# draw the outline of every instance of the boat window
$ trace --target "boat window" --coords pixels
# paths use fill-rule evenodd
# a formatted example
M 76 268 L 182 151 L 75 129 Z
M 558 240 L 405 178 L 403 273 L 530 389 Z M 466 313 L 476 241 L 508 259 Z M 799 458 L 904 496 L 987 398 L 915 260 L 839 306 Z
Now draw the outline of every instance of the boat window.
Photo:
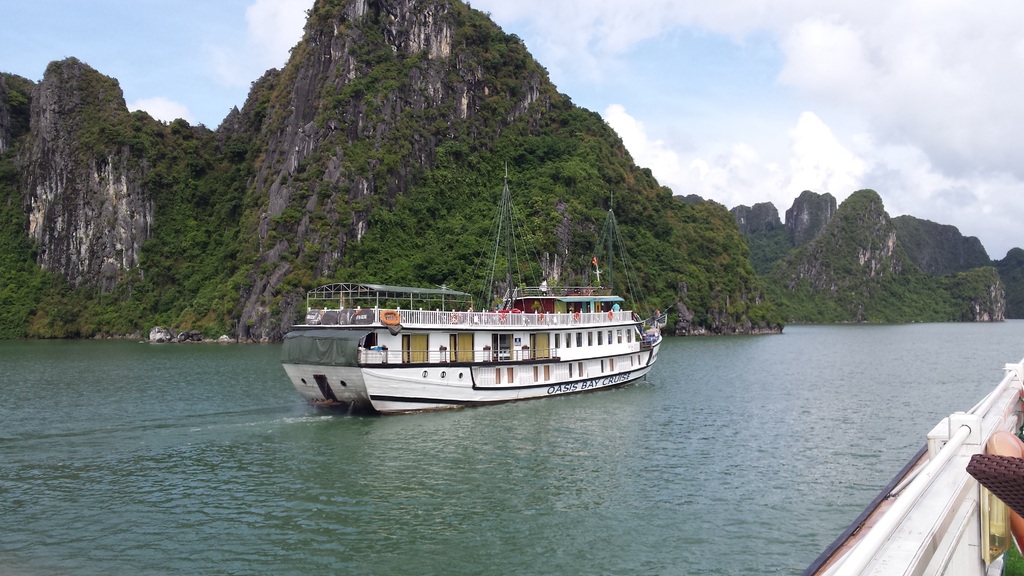
M 608 329 L 607 334 L 607 342 L 610 346 L 613 342 L 612 335 L 612 331 Z
M 603 344 L 603 332 L 598 330 L 597 335 L 597 343 L 599 346 Z
M 588 336 L 588 346 L 593 346 L 594 344 L 594 334 L 591 330 L 587 332 Z
M 609 364 L 609 371 L 614 371 L 614 359 L 610 359 L 608 360 Z
M 570 363 L 568 364 L 569 370 L 569 377 L 572 378 L 574 377 L 573 370 L 574 372 L 574 367 L 572 363 Z
M 619 344 L 623 343 L 623 333 L 621 329 L 617 329 L 619 330 L 616 330 L 617 341 Z
M 556 333 L 555 335 L 554 348 L 558 349 L 561 348 L 561 335 L 560 333 Z
M 511 360 L 511 347 L 512 339 L 511 334 L 505 333 L 492 334 L 492 345 L 498 361 Z
M 549 364 L 545 364 L 547 365 L 544 365 L 544 380 L 546 381 L 550 381 L 551 377 L 550 371 L 551 367 Z
M 534 365 L 536 366 L 533 367 L 533 372 L 534 382 L 540 381 L 539 380 L 539 366 Z
M 583 346 L 582 341 L 582 332 L 577 332 L 576 335 L 576 343 L 577 347 L 581 347 Z

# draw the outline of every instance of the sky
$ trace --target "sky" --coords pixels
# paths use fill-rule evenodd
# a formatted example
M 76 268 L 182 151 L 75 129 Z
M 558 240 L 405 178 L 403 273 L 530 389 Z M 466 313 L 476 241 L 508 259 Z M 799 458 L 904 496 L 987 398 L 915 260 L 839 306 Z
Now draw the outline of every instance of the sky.
M 782 217 L 802 190 L 833 194 L 840 203 L 854 191 L 869 187 L 879 193 L 891 217 L 906 214 L 957 227 L 964 236 L 978 236 L 991 258 L 1001 259 L 1011 247 L 1024 247 L 1019 221 L 1024 213 L 1024 4 L 1016 0 L 717 0 L 470 0 L 471 7 L 487 12 L 505 31 L 519 36 L 559 89 L 579 105 L 598 113 L 616 130 L 638 165 L 649 168 L 660 183 L 681 195 L 695 194 L 731 207 L 772 201 Z M 214 129 L 234 106 L 242 105 L 251 84 L 269 68 L 282 67 L 299 39 L 311 0 L 33 0 L 0 0 L 0 70 L 39 81 L 49 62 L 73 56 L 120 82 L 129 109 L 142 109 L 165 122 L 179 117 Z

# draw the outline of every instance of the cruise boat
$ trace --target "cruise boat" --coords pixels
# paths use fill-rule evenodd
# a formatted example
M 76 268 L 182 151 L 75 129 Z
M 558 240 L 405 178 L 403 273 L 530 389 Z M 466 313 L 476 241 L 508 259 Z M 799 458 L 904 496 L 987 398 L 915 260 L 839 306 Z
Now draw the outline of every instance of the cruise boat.
M 505 261 L 506 278 L 495 282 L 497 265 L 493 265 L 483 300 L 491 311 L 475 311 L 472 295 L 447 288 L 417 288 L 355 283 L 332 283 L 308 292 L 305 324 L 295 326 L 284 338 L 283 367 L 301 396 L 311 403 L 335 405 L 381 413 L 402 413 L 445 409 L 586 392 L 620 386 L 643 379 L 657 360 L 665 316 L 658 311 L 645 320 L 625 306 L 625 299 L 614 293 L 614 245 L 622 246 L 613 211 L 609 209 L 604 228 L 604 273 L 609 285 L 548 287 L 546 280 L 529 287 L 515 273 L 516 254 L 530 252 L 516 245 L 516 219 L 506 171 L 504 187 L 495 218 L 496 235 L 492 262 Z M 601 272 L 597 253 L 592 258 L 594 279 L 600 284 Z M 625 270 L 620 277 L 631 277 L 624 257 Z
M 349 409 L 390 414 L 455 408 L 587 392 L 625 385 L 643 378 L 655 363 L 662 338 L 657 317 L 651 317 L 648 329 L 634 312 L 622 309 L 625 300 L 604 287 L 575 287 L 549 288 L 543 285 L 513 291 L 499 310 L 474 312 L 470 294 L 445 288 L 417 288 L 338 282 L 308 292 L 306 324 L 295 326 L 284 338 L 283 367 L 300 395 L 312 404 L 341 406 Z

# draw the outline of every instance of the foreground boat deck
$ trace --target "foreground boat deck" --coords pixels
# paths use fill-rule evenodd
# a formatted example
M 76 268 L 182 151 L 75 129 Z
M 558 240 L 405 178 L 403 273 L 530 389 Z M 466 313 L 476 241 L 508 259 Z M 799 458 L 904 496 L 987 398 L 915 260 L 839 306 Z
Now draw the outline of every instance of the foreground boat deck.
M 894 479 L 842 535 L 805 570 L 804 576 L 912 575 L 986 576 L 991 568 L 997 575 L 1001 564 L 1000 554 L 1009 543 L 1004 506 L 967 473 L 966 468 L 972 455 L 983 452 L 987 441 L 998 431 L 1018 433 L 1023 422 L 1021 400 L 1024 366 L 1023 362 L 1004 366 L 1005 375 L 997 387 L 976 406 L 967 412 L 954 413 L 937 424 L 927 436 L 927 445 Z

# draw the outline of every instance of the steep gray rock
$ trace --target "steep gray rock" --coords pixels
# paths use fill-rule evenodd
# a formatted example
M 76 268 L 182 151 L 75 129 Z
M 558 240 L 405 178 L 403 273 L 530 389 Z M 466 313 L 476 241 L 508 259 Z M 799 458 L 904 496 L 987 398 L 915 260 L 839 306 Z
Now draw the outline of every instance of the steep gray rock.
M 90 126 L 128 113 L 119 84 L 73 58 L 49 65 L 41 83 L 32 92 L 30 139 L 19 153 L 18 163 L 23 175 L 29 236 L 37 243 L 37 264 L 60 274 L 74 287 L 92 285 L 108 291 L 116 284 L 120 272 L 138 266 L 141 245 L 150 235 L 154 208 L 140 184 L 142 178 L 141 167 L 134 166 L 128 146 L 112 146 L 90 134 Z
M 762 234 L 771 232 L 783 226 L 777 209 L 771 202 L 755 203 L 752 207 L 742 205 L 736 206 L 730 211 L 733 215 L 742 234 L 746 235 L 753 234 Z
M 804 191 L 794 202 L 791 208 L 786 211 L 785 226 L 792 245 L 797 247 L 802 246 L 818 237 L 828 225 L 836 211 L 837 207 L 836 198 L 829 193 L 819 194 L 809 191 Z
M 964 237 L 955 226 L 941 224 L 905 215 L 892 218 L 899 239 L 909 258 L 925 272 L 935 275 L 944 275 L 990 265 L 991 261 L 980 241 L 977 237 Z
M 869 189 L 855 192 L 844 204 L 843 217 L 821 231 L 808 244 L 800 259 L 795 262 L 795 271 L 790 278 L 789 288 L 794 289 L 799 280 L 806 280 L 815 291 L 842 292 L 850 282 L 865 278 L 871 279 L 886 275 L 898 276 L 903 272 L 905 255 L 897 247 L 896 231 L 877 193 Z M 857 274 L 851 277 L 837 270 L 858 270 Z M 825 203 L 815 198 L 819 208 Z M 802 213 L 815 214 L 813 208 Z M 804 192 L 801 198 L 814 193 Z M 808 220 L 815 220 L 812 215 Z
M 175 334 L 170 330 L 161 326 L 155 326 L 150 330 L 148 338 L 149 341 L 158 343 L 171 342 L 175 341 Z
M 307 23 L 304 38 L 280 77 L 286 98 L 276 99 L 267 106 L 265 123 L 274 125 L 253 182 L 254 197 L 262 198 L 260 219 L 253 234 L 261 239 L 254 274 L 242 295 L 243 304 L 239 327 L 241 339 L 276 340 L 287 330 L 303 299 L 296 293 L 278 295 L 277 288 L 293 268 L 285 255 L 296 250 L 300 259 L 308 246 L 319 253 L 316 276 L 330 277 L 344 255 L 348 242 L 359 241 L 368 228 L 371 207 L 390 204 L 426 169 L 434 164 L 438 144 L 455 137 L 453 126 L 474 117 L 491 94 L 491 84 L 482 65 L 453 45 L 460 7 L 431 0 L 352 0 L 330 10 L 319 1 Z M 403 150 L 399 166 L 379 166 L 377 159 L 351 159 L 353 149 L 378 151 L 393 144 L 394 135 L 413 113 L 443 114 L 430 131 L 419 129 L 401 140 Z M 364 87 L 376 70 L 364 57 L 378 33 L 398 60 L 388 65 L 405 68 L 403 79 L 388 78 L 389 89 L 382 97 L 366 98 L 363 91 L 380 89 Z M 541 96 L 540 85 L 548 80 L 537 73 L 526 74 L 505 120 L 508 124 L 526 113 Z M 272 234 L 286 210 L 298 216 L 297 226 L 285 234 Z M 324 167 L 322 177 L 312 181 L 303 177 L 304 166 L 313 161 Z M 548 262 L 553 278 L 558 274 L 559 262 Z M 350 214 L 337 207 L 351 204 L 360 207 Z M 466 123 L 470 127 L 469 140 L 476 140 L 476 124 Z M 353 167 L 354 162 L 367 161 L 369 171 Z

